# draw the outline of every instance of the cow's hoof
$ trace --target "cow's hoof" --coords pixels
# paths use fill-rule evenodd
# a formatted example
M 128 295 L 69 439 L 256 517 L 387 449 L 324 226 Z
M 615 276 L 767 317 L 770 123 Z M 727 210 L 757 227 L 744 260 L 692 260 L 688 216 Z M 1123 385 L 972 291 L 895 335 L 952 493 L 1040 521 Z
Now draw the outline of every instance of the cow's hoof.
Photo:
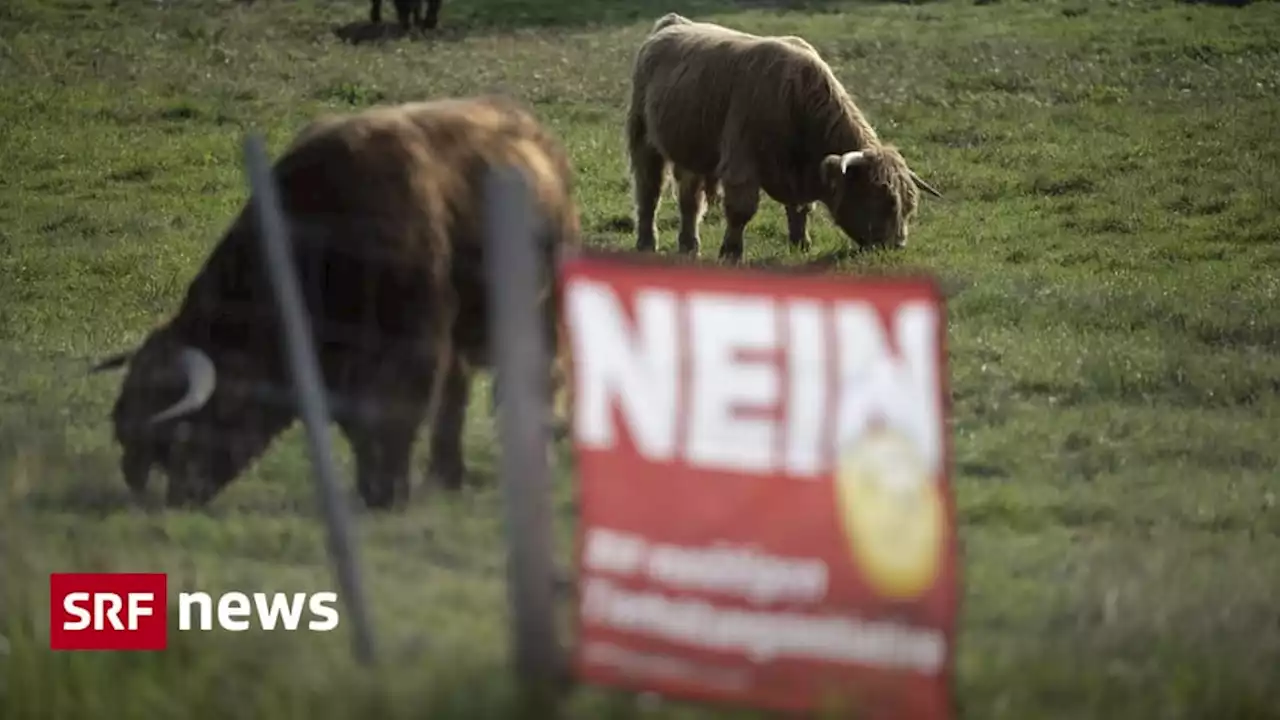
M 394 476 L 390 478 L 379 478 L 372 481 L 368 478 L 358 478 L 356 490 L 359 497 L 365 507 L 372 511 L 384 512 L 403 507 L 407 504 L 409 493 L 408 478 Z
M 366 509 L 375 512 L 389 512 L 402 507 L 405 503 L 396 497 L 394 493 L 378 492 L 360 492 L 359 497 Z
M 429 485 L 453 492 L 460 491 L 466 484 L 467 471 L 462 467 L 433 467 L 428 470 L 427 478 Z

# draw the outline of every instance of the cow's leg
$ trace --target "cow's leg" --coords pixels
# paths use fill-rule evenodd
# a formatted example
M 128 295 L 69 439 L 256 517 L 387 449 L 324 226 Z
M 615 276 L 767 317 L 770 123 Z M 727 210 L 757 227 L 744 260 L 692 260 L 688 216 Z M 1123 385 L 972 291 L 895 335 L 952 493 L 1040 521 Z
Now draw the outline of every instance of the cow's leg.
M 355 423 L 344 426 L 356 460 L 357 490 L 363 502 L 369 509 L 387 509 L 408 500 L 410 485 L 410 461 L 413 443 L 418 423 L 402 421 L 395 422 Z
M 561 440 L 568 436 L 572 425 L 572 409 L 569 394 L 567 370 L 564 366 L 569 361 L 565 356 L 555 355 L 549 368 L 547 388 L 548 396 L 545 400 L 546 420 L 549 438 L 553 442 Z M 501 397 L 501 389 L 498 375 L 495 373 L 492 378 L 490 411 L 492 416 L 496 419 L 503 401 Z M 548 447 L 549 453 L 554 451 L 554 447 Z
M 406 362 L 407 367 L 397 371 L 395 365 L 383 369 L 379 375 L 388 380 L 368 384 L 355 390 L 356 405 L 335 416 L 350 444 L 355 458 L 358 492 L 365 505 L 372 509 L 387 509 L 408 501 L 411 481 L 411 455 L 417 432 L 427 408 L 431 374 L 422 372 L 419 364 Z
M 425 29 L 435 29 L 438 24 L 438 19 L 442 4 L 442 0 L 427 0 L 427 10 L 421 26 Z
M 628 149 L 631 167 L 636 217 L 637 251 L 655 251 L 657 244 L 656 216 L 665 179 L 666 167 L 665 158 L 647 142 L 641 118 L 634 114 L 628 118 Z
M 812 203 L 797 205 L 790 205 L 786 207 L 786 212 L 788 227 L 788 238 L 790 244 L 793 248 L 808 252 L 811 244 L 807 231 L 807 220 L 812 208 Z
M 370 22 L 373 24 L 381 24 L 381 14 L 382 0 L 370 0 Z
M 703 186 L 704 196 L 709 207 L 710 206 L 720 202 L 720 196 L 721 192 L 720 185 L 720 178 L 714 175 L 708 175 L 704 177 Z
M 472 375 L 463 363 L 455 361 L 450 364 L 443 384 L 439 410 L 431 428 L 431 451 L 428 473 L 431 482 L 449 490 L 460 490 L 467 472 L 463 456 L 462 437 L 470 395 Z
M 706 210 L 706 201 L 703 176 L 677 168 L 675 172 L 678 199 L 681 221 L 678 244 L 679 252 L 696 256 L 700 247 L 699 227 Z
M 543 370 L 546 380 L 545 395 L 541 400 L 549 438 L 553 443 L 567 437 L 572 426 L 569 367 L 567 340 L 563 335 L 556 308 L 560 307 L 561 298 L 558 286 L 552 285 L 549 296 L 540 306 L 540 313 L 543 321 L 544 339 L 547 363 Z M 490 411 L 496 421 L 504 400 L 504 381 L 494 366 L 491 378 Z M 549 461 L 554 462 L 554 446 L 548 445 Z
M 743 237 L 745 227 L 758 211 L 760 189 L 757 183 L 749 181 L 732 180 L 726 178 L 722 181 L 724 197 L 723 203 L 726 226 L 719 255 L 720 259 L 736 263 L 741 261 L 743 254 Z
M 424 26 L 423 5 L 423 0 L 412 0 L 411 5 L 411 14 L 413 25 L 421 30 Z
M 406 31 L 410 29 L 410 18 L 412 7 L 412 0 L 394 0 L 398 22 L 402 30 Z
M 657 247 L 657 238 L 656 217 L 660 202 L 665 179 L 665 159 L 655 150 L 646 146 L 635 151 L 632 168 L 634 185 L 637 235 L 636 249 L 640 251 L 655 251 Z

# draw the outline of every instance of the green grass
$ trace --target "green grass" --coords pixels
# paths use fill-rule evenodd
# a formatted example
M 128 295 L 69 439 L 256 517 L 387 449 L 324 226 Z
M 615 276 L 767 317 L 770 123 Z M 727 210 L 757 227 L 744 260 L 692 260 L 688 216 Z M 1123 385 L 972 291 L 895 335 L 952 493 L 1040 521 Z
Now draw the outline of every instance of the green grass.
M 525 98 L 566 141 L 576 165 L 584 223 L 593 243 L 628 246 L 629 191 L 621 134 L 630 56 L 655 17 L 672 9 L 762 33 L 801 34 L 822 51 L 876 126 L 948 200 L 924 202 L 908 250 L 846 259 L 845 272 L 927 269 L 948 287 L 955 481 L 964 553 L 964 596 L 956 691 L 964 718 L 1201 718 L 1208 720 L 1280 718 L 1280 310 L 1280 2 L 1235 9 L 1170 1 L 933 3 L 518 0 L 449 0 L 437 37 L 344 44 L 332 29 L 365 18 L 365 2 L 8 0 L 0 9 L 0 355 L 6 374 L 0 393 L 0 628 L 10 647 L 1 655 L 0 714 L 6 718 L 506 718 L 516 708 L 506 672 L 502 537 L 491 419 L 479 400 L 467 438 L 476 483 L 456 498 L 419 490 L 407 514 L 358 517 L 358 536 L 386 665 L 374 676 L 352 668 L 345 635 L 179 637 L 176 651 L 148 657 L 47 652 L 47 571 L 76 569 L 165 569 L 188 585 L 313 590 L 330 584 L 301 433 L 295 430 L 205 512 L 149 515 L 126 508 L 107 416 L 119 378 L 84 375 L 89 360 L 133 344 L 175 308 L 187 283 L 245 199 L 240 143 L 247 129 L 264 130 L 274 153 L 318 111 L 499 90 Z M 748 260 L 791 264 L 781 209 L 768 202 L 747 236 Z M 618 697 L 586 690 L 573 699 L 577 718 L 625 717 L 638 710 Z M 568 478 L 560 478 L 556 508 L 566 564 L 574 510 Z M 844 242 L 824 216 L 813 229 L 816 255 Z M 715 212 L 704 232 L 704 253 L 714 255 L 722 227 Z M 661 243 L 673 247 L 675 209 L 666 202 Z M 709 708 L 685 708 L 688 717 L 712 717 Z

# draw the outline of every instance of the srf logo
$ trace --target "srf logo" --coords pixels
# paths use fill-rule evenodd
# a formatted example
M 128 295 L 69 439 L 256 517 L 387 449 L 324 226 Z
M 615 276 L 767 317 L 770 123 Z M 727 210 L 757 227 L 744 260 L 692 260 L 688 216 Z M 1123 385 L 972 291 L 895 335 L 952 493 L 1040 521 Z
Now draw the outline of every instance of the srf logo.
M 167 575 L 163 573 L 52 573 L 50 577 L 50 649 L 57 650 L 162 650 L 167 647 Z

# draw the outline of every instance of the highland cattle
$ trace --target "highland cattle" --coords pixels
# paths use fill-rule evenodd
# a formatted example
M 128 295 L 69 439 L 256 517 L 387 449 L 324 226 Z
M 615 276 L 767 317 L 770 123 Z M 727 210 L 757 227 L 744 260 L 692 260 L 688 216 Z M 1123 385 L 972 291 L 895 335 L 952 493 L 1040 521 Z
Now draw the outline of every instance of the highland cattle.
M 527 177 L 542 224 L 538 234 L 544 325 L 553 354 L 558 346 L 555 264 L 558 252 L 579 242 L 579 220 L 572 194 L 571 166 L 562 144 L 522 104 L 499 97 L 477 97 L 387 106 L 317 119 L 299 134 L 273 167 L 323 379 L 333 401 L 333 416 L 354 450 L 359 495 L 370 508 L 388 508 L 408 499 L 411 452 L 418 426 L 426 419 L 431 425 L 429 476 L 448 489 L 460 488 L 466 471 L 461 438 L 474 370 L 491 366 L 483 229 L 483 187 L 487 169 L 499 163 L 517 167 Z M 258 225 L 248 202 L 189 286 L 178 313 L 148 335 L 139 347 L 100 362 L 94 371 L 129 365 L 112 415 L 125 483 L 137 493 L 145 492 L 151 468 L 158 466 L 168 475 L 168 505 L 203 505 L 243 471 L 296 417 L 278 314 L 262 258 Z
M 786 207 L 790 245 L 808 250 L 807 219 L 815 201 L 825 205 L 842 231 L 861 246 L 905 246 L 918 202 L 918 188 L 939 198 L 941 194 L 913 172 L 895 147 L 884 144 L 820 54 L 802 38 L 758 36 L 669 13 L 658 20 L 636 54 L 632 75 L 632 89 L 626 124 L 626 139 L 633 181 L 638 251 L 654 251 L 657 245 L 656 214 L 668 167 L 675 177 L 681 221 L 678 243 L 680 252 L 698 254 L 700 224 L 709 198 L 721 197 L 726 224 L 719 257 L 737 262 L 742 258 L 744 228 L 757 212 L 761 191 Z

